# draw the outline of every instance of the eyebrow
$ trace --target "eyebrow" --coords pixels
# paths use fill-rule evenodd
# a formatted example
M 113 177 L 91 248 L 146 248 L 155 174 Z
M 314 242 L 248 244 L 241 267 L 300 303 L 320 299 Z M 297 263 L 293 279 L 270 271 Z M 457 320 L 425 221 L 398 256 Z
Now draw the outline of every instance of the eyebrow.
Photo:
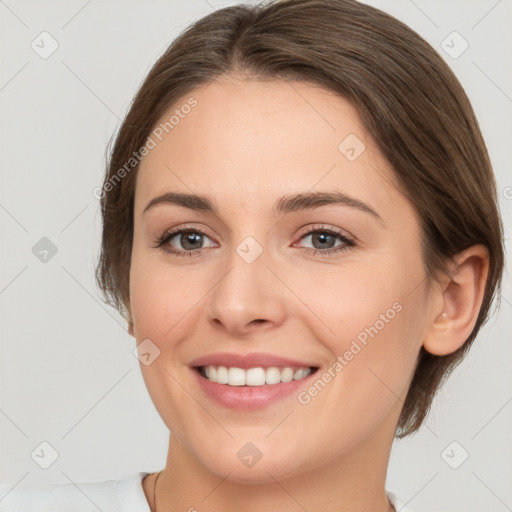
M 335 191 L 331 192 L 311 192 L 286 195 L 278 199 L 275 204 L 273 209 L 276 214 L 285 214 L 302 210 L 314 209 L 326 205 L 341 205 L 353 208 L 369 214 L 382 221 L 381 217 L 372 207 L 360 200 L 341 192 Z M 208 196 L 176 192 L 167 192 L 150 200 L 144 209 L 143 214 L 155 206 L 165 204 L 172 204 L 187 208 L 196 211 L 211 213 L 218 215 L 218 209 L 213 201 Z

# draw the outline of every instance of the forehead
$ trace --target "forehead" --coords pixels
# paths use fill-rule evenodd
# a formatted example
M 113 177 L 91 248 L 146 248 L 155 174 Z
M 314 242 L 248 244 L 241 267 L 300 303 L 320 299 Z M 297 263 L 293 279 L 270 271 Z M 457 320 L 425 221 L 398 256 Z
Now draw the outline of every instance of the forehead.
M 237 198 L 245 204 L 264 205 L 272 198 L 295 192 L 336 189 L 375 203 L 386 202 L 393 174 L 368 135 L 355 109 L 348 101 L 332 92 L 315 85 L 302 82 L 268 81 L 223 78 L 197 88 L 176 102 L 161 118 L 157 125 L 164 126 L 174 114 L 173 123 L 160 136 L 161 140 L 155 139 L 156 145 L 143 159 L 138 172 L 136 191 L 136 213 L 141 211 L 145 203 L 153 197 L 170 190 L 205 194 L 222 199 Z M 193 108 L 183 107 L 195 103 Z

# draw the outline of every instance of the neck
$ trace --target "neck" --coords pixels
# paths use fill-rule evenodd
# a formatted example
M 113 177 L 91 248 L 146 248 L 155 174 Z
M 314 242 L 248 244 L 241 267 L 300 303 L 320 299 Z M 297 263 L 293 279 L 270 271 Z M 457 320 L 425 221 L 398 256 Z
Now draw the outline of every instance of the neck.
M 217 475 L 208 470 L 174 435 L 170 435 L 168 456 L 166 466 L 159 476 L 156 491 L 156 512 L 172 512 L 180 510 L 210 512 L 221 510 L 228 512 L 243 510 L 247 512 L 258 512 L 264 510 L 279 510 L 283 512 L 295 512 L 305 510 L 318 510 L 324 512 L 333 512 L 362 510 L 376 512 L 390 512 L 394 510 L 388 501 L 385 492 L 385 480 L 393 436 L 389 439 L 389 432 L 381 432 L 337 458 L 333 458 L 327 464 L 307 469 L 301 473 L 278 481 L 269 474 L 268 482 L 245 484 L 229 480 L 229 472 L 225 475 Z

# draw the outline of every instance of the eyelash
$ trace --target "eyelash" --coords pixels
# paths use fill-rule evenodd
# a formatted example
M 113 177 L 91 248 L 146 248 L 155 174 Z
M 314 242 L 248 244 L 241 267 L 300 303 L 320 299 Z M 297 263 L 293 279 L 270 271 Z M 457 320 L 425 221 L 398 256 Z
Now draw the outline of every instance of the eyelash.
M 345 233 L 334 228 L 328 228 L 322 225 L 317 225 L 307 231 L 301 233 L 300 240 L 312 234 L 319 233 L 326 234 L 330 236 L 334 236 L 342 241 L 344 245 L 324 250 L 320 249 L 304 248 L 305 252 L 315 255 L 327 256 L 328 257 L 336 253 L 340 253 L 355 246 L 355 241 Z M 177 250 L 166 245 L 173 238 L 177 235 L 188 233 L 198 234 L 210 238 L 206 233 L 192 226 L 186 226 L 165 232 L 155 240 L 154 248 L 161 248 L 165 252 L 177 256 L 197 256 L 201 254 L 205 248 L 193 250 Z

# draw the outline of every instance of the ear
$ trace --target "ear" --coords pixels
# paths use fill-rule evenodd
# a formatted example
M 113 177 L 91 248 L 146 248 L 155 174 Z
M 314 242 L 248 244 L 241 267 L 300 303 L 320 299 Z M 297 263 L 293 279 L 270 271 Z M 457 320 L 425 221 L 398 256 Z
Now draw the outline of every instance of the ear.
M 437 290 L 433 292 L 436 296 L 432 302 L 436 306 L 431 310 L 432 318 L 425 334 L 423 344 L 425 350 L 432 354 L 442 356 L 453 352 L 462 347 L 470 335 L 476 323 L 483 300 L 489 268 L 489 256 L 486 247 L 482 245 L 475 245 L 460 253 L 455 257 L 455 261 L 450 264 L 449 275 L 442 278 L 438 283 Z

